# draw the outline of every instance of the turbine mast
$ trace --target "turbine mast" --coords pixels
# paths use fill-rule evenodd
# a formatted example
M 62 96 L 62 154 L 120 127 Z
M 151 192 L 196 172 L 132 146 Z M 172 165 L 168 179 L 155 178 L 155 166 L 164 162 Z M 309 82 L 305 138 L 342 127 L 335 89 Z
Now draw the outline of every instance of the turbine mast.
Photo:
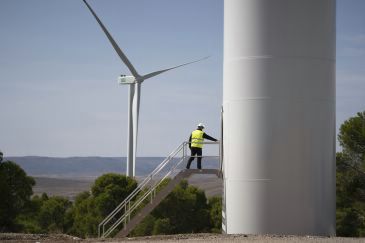
M 135 169 L 136 153 L 137 143 L 138 121 L 139 112 L 140 90 L 140 83 L 136 83 L 134 84 L 130 84 L 129 97 L 128 120 L 128 130 L 127 153 L 127 164 L 126 175 L 131 177 L 135 177 Z M 123 62 L 128 68 L 132 74 L 137 80 L 140 76 L 125 54 L 117 44 L 109 32 L 98 17 L 86 0 L 83 0 L 87 7 L 98 23 L 110 42 L 116 52 Z M 135 90 L 137 85 L 137 91 Z
M 83 1 L 100 26 L 104 33 L 122 61 L 128 68 L 132 74 L 135 79 L 135 83 L 130 83 L 129 93 L 128 116 L 128 130 L 127 153 L 127 168 L 126 175 L 132 177 L 136 176 L 135 175 L 136 158 L 137 144 L 138 127 L 139 113 L 140 101 L 141 89 L 141 85 L 144 80 L 158 75 L 170 70 L 194 63 L 209 58 L 206 57 L 193 61 L 176 66 L 161 70 L 150 73 L 142 76 L 138 74 L 138 73 L 132 64 L 115 41 L 109 32 L 98 17 L 86 0 Z

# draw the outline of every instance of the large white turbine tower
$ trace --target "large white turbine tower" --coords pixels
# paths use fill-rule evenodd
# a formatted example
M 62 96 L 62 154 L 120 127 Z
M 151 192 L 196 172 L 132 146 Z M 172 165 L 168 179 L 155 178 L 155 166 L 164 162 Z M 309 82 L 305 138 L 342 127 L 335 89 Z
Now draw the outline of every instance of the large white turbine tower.
M 119 84 L 129 84 L 129 98 L 128 121 L 128 138 L 127 161 L 127 176 L 135 176 L 136 152 L 137 144 L 138 122 L 140 101 L 141 89 L 141 85 L 143 81 L 147 79 L 176 68 L 200 61 L 205 59 L 209 57 L 207 57 L 197 60 L 193 61 L 169 68 L 157 71 L 144 75 L 139 75 L 137 71 L 117 44 L 91 7 L 85 0 L 83 1 L 91 12 L 107 37 L 115 50 L 123 62 L 128 68 L 132 74 L 132 76 L 121 75 L 118 79 Z
M 334 235 L 336 230 L 335 159 L 335 98 L 336 0 L 224 0 L 224 62 L 223 107 L 224 133 L 223 137 L 225 201 L 224 208 L 224 230 L 230 234 L 328 235 Z

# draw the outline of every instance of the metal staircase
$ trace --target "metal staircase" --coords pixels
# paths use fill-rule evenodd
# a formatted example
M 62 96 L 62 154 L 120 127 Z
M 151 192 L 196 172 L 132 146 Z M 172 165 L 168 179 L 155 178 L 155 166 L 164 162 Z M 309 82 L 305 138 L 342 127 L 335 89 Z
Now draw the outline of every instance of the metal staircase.
M 170 193 L 180 181 L 189 177 L 194 174 L 214 174 L 221 178 L 222 174 L 221 146 L 219 146 L 219 156 L 202 156 L 207 160 L 210 158 L 219 158 L 219 169 L 204 169 L 200 170 L 196 169 L 185 169 L 187 161 L 190 157 L 187 153 L 188 149 L 188 142 L 184 142 L 178 147 L 149 174 L 125 200 L 121 203 L 99 224 L 98 231 L 98 236 L 104 238 L 114 234 L 116 237 L 125 237 Z M 219 144 L 219 142 L 204 142 L 204 144 Z M 118 229 L 120 231 L 115 235 Z

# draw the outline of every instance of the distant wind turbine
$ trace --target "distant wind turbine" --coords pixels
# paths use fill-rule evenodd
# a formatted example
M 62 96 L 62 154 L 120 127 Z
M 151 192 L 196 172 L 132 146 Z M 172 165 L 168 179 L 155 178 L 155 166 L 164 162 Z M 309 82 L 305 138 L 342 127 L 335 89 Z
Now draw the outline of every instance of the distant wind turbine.
M 183 66 L 197 62 L 209 58 L 207 57 L 193 61 L 169 68 L 157 71 L 144 75 L 139 75 L 134 67 L 123 52 L 119 47 L 110 34 L 86 0 L 82 0 L 86 5 L 100 26 L 112 45 L 115 50 L 123 62 L 128 68 L 132 74 L 132 76 L 121 75 L 118 79 L 119 84 L 128 84 L 130 88 L 129 89 L 129 98 L 128 121 L 128 137 L 127 160 L 127 176 L 135 177 L 136 152 L 137 144 L 138 122 L 139 114 L 139 110 L 141 90 L 141 85 L 143 81 L 150 78 L 170 70 Z

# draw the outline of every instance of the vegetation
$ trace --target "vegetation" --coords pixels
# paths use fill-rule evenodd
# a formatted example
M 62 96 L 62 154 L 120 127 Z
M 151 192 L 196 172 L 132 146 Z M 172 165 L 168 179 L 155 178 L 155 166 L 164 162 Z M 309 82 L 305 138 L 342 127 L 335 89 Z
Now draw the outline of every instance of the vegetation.
M 31 197 L 34 181 L 31 177 L 27 177 L 25 173 L 19 166 L 12 162 L 0 163 L 1 169 L 1 190 L 10 200 L 1 200 L 0 211 L 1 232 L 49 233 L 65 233 L 82 237 L 97 237 L 97 228 L 102 219 L 106 216 L 137 187 L 137 181 L 123 175 L 110 173 L 103 175 L 95 180 L 90 192 L 83 192 L 78 195 L 73 203 L 66 198 L 55 196 L 49 198 L 46 194 Z M 142 221 L 131 234 L 135 236 L 139 235 L 168 234 L 198 232 L 220 232 L 220 225 L 213 221 L 220 217 L 220 198 L 214 198 L 208 201 L 203 191 L 189 185 L 187 181 L 182 181 L 161 203 L 154 211 Z M 159 190 L 161 190 L 170 180 L 165 180 Z
M 87 237 L 96 236 L 98 224 L 122 201 L 137 187 L 137 181 L 123 175 L 110 173 L 100 176 L 95 182 L 91 189 L 91 193 L 85 192 L 78 195 L 73 208 L 73 213 L 74 223 L 69 233 L 83 237 Z
M 222 198 L 217 196 L 209 199 L 208 205 L 210 213 L 210 219 L 211 231 L 214 233 L 221 233 L 222 223 Z
M 343 151 L 336 154 L 336 165 L 337 169 L 336 174 L 336 192 L 337 196 L 336 205 L 337 209 L 336 212 L 337 236 L 348 236 L 365 237 L 365 112 L 359 112 L 356 116 L 349 119 L 341 125 L 338 138 Z
M 25 208 L 27 208 L 30 202 L 30 198 L 33 193 L 32 186 L 35 185 L 35 181 L 30 177 L 28 177 L 24 171 L 16 164 L 10 161 L 0 163 L 0 190 L 1 194 L 0 207 L 0 232 L 9 231 L 15 231 L 19 230 L 20 225 L 15 221 L 16 217 L 22 213 Z
M 213 232 L 219 232 L 218 228 L 212 231 L 216 222 L 212 222 L 215 218 L 210 216 L 212 215 L 216 216 L 216 214 L 211 212 L 211 205 L 214 205 L 213 208 L 214 211 L 221 200 L 218 198 L 214 198 L 215 203 L 209 204 L 210 200 L 208 201 L 203 191 L 193 186 L 189 185 L 187 181 L 183 180 L 151 213 L 151 214 L 142 221 L 131 234 L 132 236 L 153 235 L 173 234 L 182 233 Z
M 33 196 L 32 187 L 36 183 L 18 165 L 10 161 L 0 163 L 0 190 L 2 194 L 2 200 L 0 200 L 0 232 L 53 233 L 65 233 L 83 237 L 93 237 L 97 235 L 97 227 L 102 219 L 136 188 L 137 182 L 133 179 L 122 175 L 110 173 L 97 178 L 90 192 L 83 192 L 78 195 L 73 203 L 62 197 L 48 197 L 45 193 L 41 196 Z M 361 112 L 343 123 L 341 127 L 338 138 L 343 150 L 336 155 L 337 221 L 337 236 L 365 236 L 365 112 Z M 221 218 L 222 203 L 220 196 L 207 199 L 204 191 L 190 185 L 187 181 L 183 181 L 131 232 L 132 236 L 166 234 L 208 232 L 221 233 L 222 216 Z M 167 184 L 168 180 L 163 183 L 160 189 Z

